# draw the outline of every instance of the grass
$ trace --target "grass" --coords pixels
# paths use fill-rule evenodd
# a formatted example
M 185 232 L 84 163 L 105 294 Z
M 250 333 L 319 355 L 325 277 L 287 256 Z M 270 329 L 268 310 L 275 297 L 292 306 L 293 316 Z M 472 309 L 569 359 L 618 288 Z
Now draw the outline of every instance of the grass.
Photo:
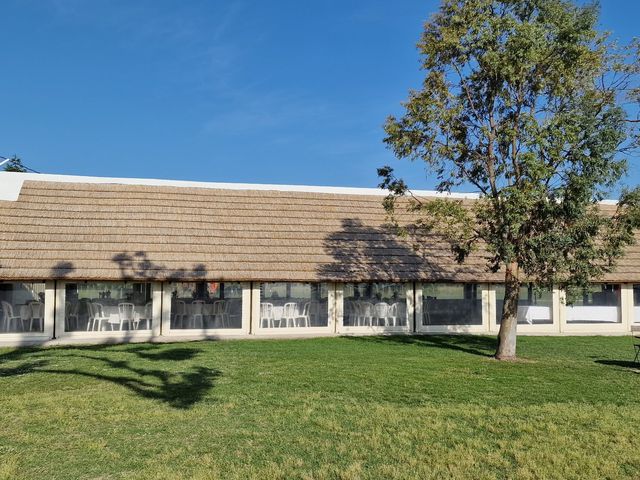
M 630 362 L 632 349 L 630 337 L 526 337 L 519 339 L 520 362 L 501 363 L 490 358 L 495 339 L 477 336 L 428 336 L 235 341 L 0 350 L 0 479 L 175 479 L 270 479 L 451 478 L 490 479 L 508 478 L 529 479 L 640 478 L 640 374 Z

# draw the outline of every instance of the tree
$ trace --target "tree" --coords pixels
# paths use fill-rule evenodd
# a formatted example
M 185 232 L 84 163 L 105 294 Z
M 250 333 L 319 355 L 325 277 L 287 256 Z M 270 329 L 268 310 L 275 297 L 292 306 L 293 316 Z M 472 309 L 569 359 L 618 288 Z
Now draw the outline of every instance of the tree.
M 529 281 L 538 289 L 564 288 L 570 298 L 615 268 L 616 262 L 634 240 L 634 230 L 640 226 L 640 189 L 623 189 L 614 212 L 606 215 L 597 204 L 622 180 L 627 166 L 625 154 L 636 147 L 636 120 L 627 118 L 626 102 L 637 99 L 638 42 L 622 49 L 597 30 L 598 6 L 578 6 L 567 0 L 445 0 L 440 9 L 426 24 L 418 46 L 425 75 L 421 91 L 411 91 L 401 118 L 389 117 L 385 125 L 385 141 L 398 158 L 423 161 L 438 181 L 437 191 L 446 192 L 460 186 L 476 188 L 481 198 L 471 206 L 444 198 L 432 200 L 411 196 L 407 184 L 388 166 L 378 169 L 382 187 L 390 190 L 384 204 L 400 233 L 419 243 L 426 234 L 437 234 L 448 242 L 457 261 L 462 262 L 476 249 L 487 255 L 487 269 L 504 272 L 505 293 L 496 358 L 509 359 L 516 357 L 517 308 L 520 286 Z M 401 203 L 413 214 L 413 222 L 401 221 L 395 213 Z
M 13 172 L 26 172 L 29 170 L 22 163 L 21 159 L 14 155 L 14 156 L 10 158 L 8 162 L 4 164 L 4 171 Z

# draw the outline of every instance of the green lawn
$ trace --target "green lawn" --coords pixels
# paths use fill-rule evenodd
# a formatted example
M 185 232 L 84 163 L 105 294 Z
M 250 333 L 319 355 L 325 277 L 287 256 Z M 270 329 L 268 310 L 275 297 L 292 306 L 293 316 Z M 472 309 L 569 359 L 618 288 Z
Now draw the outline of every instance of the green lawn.
M 420 478 L 559 478 L 640 478 L 640 373 L 631 365 L 632 349 L 630 337 L 527 337 L 519 339 L 520 362 L 502 364 L 490 358 L 496 340 L 487 337 L 455 336 L 330 338 L 306 340 L 264 340 L 0 350 L 0 479 L 45 479 L 292 478 Z

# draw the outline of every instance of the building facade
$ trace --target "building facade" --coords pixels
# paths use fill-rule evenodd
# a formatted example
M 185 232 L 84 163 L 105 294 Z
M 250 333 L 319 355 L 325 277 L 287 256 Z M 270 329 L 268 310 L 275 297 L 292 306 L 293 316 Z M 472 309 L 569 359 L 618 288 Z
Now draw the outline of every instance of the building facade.
M 7 173 L 0 174 L 0 345 L 150 341 L 209 338 L 430 333 L 497 333 L 503 297 L 502 274 L 488 272 L 482 250 L 461 265 L 455 263 L 447 245 L 434 236 L 423 240 L 420 251 L 394 234 L 382 208 L 383 191 L 372 189 L 225 184 Z M 562 290 L 541 292 L 523 285 L 518 312 L 518 333 L 548 335 L 625 334 L 640 323 L 640 250 L 632 246 L 618 268 L 570 306 L 566 304 Z M 475 195 L 456 195 L 461 202 L 473 202 Z M 438 195 L 433 192 L 416 192 L 423 197 Z

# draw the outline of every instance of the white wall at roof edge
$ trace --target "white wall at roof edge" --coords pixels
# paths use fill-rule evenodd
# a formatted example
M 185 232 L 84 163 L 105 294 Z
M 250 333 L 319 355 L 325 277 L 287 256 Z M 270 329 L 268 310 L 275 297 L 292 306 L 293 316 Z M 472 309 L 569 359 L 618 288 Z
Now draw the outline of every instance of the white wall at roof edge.
M 49 174 L 41 174 L 0 171 L 0 201 L 17 201 L 24 182 L 29 180 L 47 182 L 98 184 L 106 184 L 198 188 L 230 190 L 248 190 L 294 192 L 357 195 L 387 196 L 388 191 L 377 188 L 342 187 L 294 185 L 230 183 L 207 182 L 154 179 L 102 177 Z M 459 199 L 479 199 L 479 193 L 445 193 L 429 190 L 413 190 L 412 193 L 419 196 Z M 598 202 L 603 205 L 616 205 L 618 200 L 609 199 Z
M 170 328 L 171 306 L 171 295 L 166 285 L 158 282 L 153 283 L 153 329 L 141 331 L 64 332 L 66 282 L 46 281 L 46 288 L 44 332 L 0 334 L 0 346 L 14 347 L 32 345 L 92 344 L 136 342 L 163 342 L 216 339 L 295 338 L 348 335 L 467 334 L 496 335 L 499 327 L 496 321 L 496 298 L 494 286 L 489 284 L 481 285 L 482 310 L 481 321 L 474 325 L 422 325 L 422 283 L 405 283 L 408 325 L 401 327 L 365 325 L 356 327 L 344 323 L 343 284 L 330 284 L 328 308 L 330 319 L 328 327 L 306 329 L 302 328 L 265 329 L 258 327 L 260 320 L 260 284 L 243 283 L 242 308 L 242 327 L 230 329 L 198 329 L 176 330 Z M 621 284 L 620 313 L 620 323 L 571 324 L 567 320 L 567 308 L 564 304 L 563 292 L 557 289 L 553 293 L 553 322 L 549 324 L 531 325 L 518 325 L 519 335 L 569 336 L 574 335 L 628 335 L 633 331 L 640 330 L 640 307 L 635 307 L 633 299 L 633 284 Z
M 24 182 L 30 174 L 23 174 L 12 172 L 0 172 L 0 201 L 17 201 Z
M 152 186 L 233 190 L 247 190 L 297 192 L 354 195 L 365 195 L 386 196 L 388 192 L 378 188 L 368 188 L 292 185 L 263 184 L 229 183 L 171 180 L 157 179 L 120 178 L 28 173 L 8 172 L 0 172 L 0 200 L 9 201 L 16 201 L 18 197 L 24 182 L 30 180 L 34 181 L 49 182 L 91 184 L 106 184 Z M 414 190 L 414 194 L 422 196 L 434 196 L 461 199 L 475 199 L 480 197 L 477 193 L 454 193 L 446 194 L 434 191 L 420 190 Z

